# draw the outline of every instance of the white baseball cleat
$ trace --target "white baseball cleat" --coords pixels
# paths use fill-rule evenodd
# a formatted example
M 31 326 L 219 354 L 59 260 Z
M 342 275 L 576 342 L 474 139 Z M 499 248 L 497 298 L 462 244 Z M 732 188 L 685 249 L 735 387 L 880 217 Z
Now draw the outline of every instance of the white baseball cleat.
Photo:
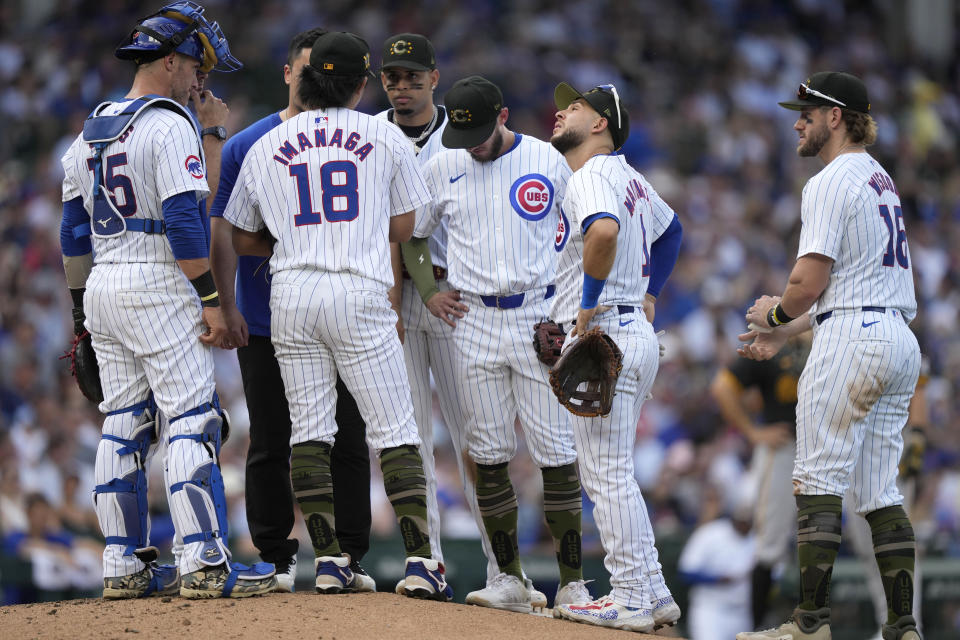
M 293 593 L 295 590 L 295 580 L 297 571 L 296 566 L 297 561 L 295 554 L 287 562 L 285 567 L 283 563 L 276 563 L 276 571 L 275 576 L 277 580 L 277 586 L 275 590 L 282 593 Z
M 585 580 L 579 580 L 570 582 L 558 588 L 554 602 L 553 616 L 560 619 L 560 615 L 557 609 L 558 605 L 567 605 L 574 604 L 581 605 L 591 603 L 592 597 L 587 588 Z
M 561 618 L 587 624 L 637 632 L 649 632 L 654 630 L 655 623 L 650 609 L 629 607 L 615 603 L 611 597 L 607 595 L 595 601 L 584 604 L 578 604 L 560 605 L 555 608 Z
M 516 576 L 500 573 L 489 582 L 486 588 L 471 592 L 465 598 L 466 604 L 488 607 L 522 613 L 531 613 L 533 609 L 531 601 L 532 592 L 527 587 L 521 579 Z M 544 607 L 547 599 L 544 597 Z
M 652 612 L 652 616 L 654 620 L 656 629 L 675 625 L 681 617 L 681 610 L 675 601 L 672 596 L 657 601 L 654 605 Z

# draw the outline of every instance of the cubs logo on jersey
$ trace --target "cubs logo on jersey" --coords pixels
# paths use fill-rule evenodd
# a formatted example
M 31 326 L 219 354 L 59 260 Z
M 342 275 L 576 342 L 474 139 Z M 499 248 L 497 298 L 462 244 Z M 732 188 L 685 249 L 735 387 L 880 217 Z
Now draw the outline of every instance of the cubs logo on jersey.
M 554 188 L 549 179 L 540 174 L 532 173 L 518 178 L 511 187 L 509 196 L 512 207 L 522 218 L 532 221 L 538 221 L 544 218 L 551 209 L 554 198 Z
M 194 155 L 189 155 L 184 162 L 184 166 L 188 173 L 195 178 L 199 179 L 204 177 L 203 165 L 198 157 Z
M 555 250 L 559 253 L 565 246 L 570 234 L 570 225 L 562 206 L 559 206 L 559 218 L 557 232 L 555 240 Z

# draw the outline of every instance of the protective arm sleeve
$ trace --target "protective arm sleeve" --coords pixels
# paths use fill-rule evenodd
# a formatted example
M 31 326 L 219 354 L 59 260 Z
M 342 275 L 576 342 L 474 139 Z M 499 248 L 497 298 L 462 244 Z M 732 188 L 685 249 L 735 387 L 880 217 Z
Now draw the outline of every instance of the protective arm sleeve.
M 432 296 L 439 291 L 433 273 L 433 266 L 427 238 L 420 238 L 414 237 L 409 241 L 400 244 L 404 263 L 424 303 Z
M 678 219 L 675 215 L 672 221 L 663 234 L 652 243 L 650 254 L 650 275 L 647 290 L 654 297 L 659 296 L 663 286 L 674 268 L 678 257 L 682 236 L 682 227 Z
M 205 258 L 209 257 L 209 249 L 207 243 L 207 235 L 197 199 L 196 192 L 190 191 L 176 194 L 164 200 L 162 205 L 167 237 L 170 243 L 174 257 L 178 260 Z

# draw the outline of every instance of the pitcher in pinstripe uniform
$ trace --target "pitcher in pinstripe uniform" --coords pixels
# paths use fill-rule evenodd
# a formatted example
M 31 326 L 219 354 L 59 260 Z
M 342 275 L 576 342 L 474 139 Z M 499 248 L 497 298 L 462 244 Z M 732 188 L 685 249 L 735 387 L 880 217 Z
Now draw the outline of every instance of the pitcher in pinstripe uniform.
M 559 222 L 559 207 L 570 172 L 562 156 L 547 143 L 506 129 L 508 114 L 499 88 L 484 78 L 473 76 L 456 82 L 444 97 L 449 119 L 441 140 L 449 150 L 433 156 L 425 169 L 434 199 L 432 205 L 419 211 L 414 236 L 427 239 L 444 220 L 448 225 L 448 264 L 450 285 L 459 292 L 469 310 L 452 331 L 458 354 L 457 382 L 468 452 L 477 467 L 476 489 L 480 512 L 499 570 L 485 588 L 468 594 L 466 603 L 523 612 L 546 606 L 546 600 L 523 575 L 518 551 L 517 500 L 506 466 L 516 453 L 515 421 L 519 418 L 533 462 L 543 471 L 545 516 L 554 540 L 561 574 L 557 603 L 590 600 L 581 575 L 580 536 L 581 492 L 569 416 L 555 400 L 547 381 L 547 367 L 538 360 L 531 344 L 532 326 L 547 316 L 554 289 L 557 256 L 555 237 Z
M 98 359 L 104 399 L 99 408 L 106 414 L 96 460 L 95 510 L 107 543 L 104 553 L 104 598 L 129 598 L 178 592 L 187 598 L 238 597 L 269 592 L 276 584 L 273 565 L 262 563 L 250 568 L 230 562 L 225 494 L 218 461 L 223 417 L 215 391 L 212 345 L 219 345 L 226 330 L 208 260 L 208 241 L 198 202 L 209 193 L 199 132 L 185 107 L 189 98 L 199 105 L 198 73 L 239 69 L 216 22 L 207 22 L 202 6 L 180 1 L 139 22 L 115 55 L 137 64 L 133 85 L 124 100 L 99 106 L 64 157 L 62 244 L 66 277 L 81 319 L 84 313 Z M 165 478 L 177 540 L 184 543 L 177 570 L 155 564 L 156 549 L 148 546 L 147 460 L 160 436 L 167 440 Z M 158 408 L 168 426 L 160 432 L 156 419 Z M 203 124 L 222 125 L 222 119 Z
M 820 158 L 826 166 L 804 187 L 801 208 L 802 228 L 797 260 L 782 297 L 763 296 L 749 309 L 745 320 L 761 328 L 774 328 L 769 334 L 754 330 L 742 335 L 742 356 L 765 360 L 780 349 L 787 337 L 813 328 L 813 347 L 799 382 L 797 414 L 797 454 L 792 478 L 798 507 L 798 535 L 801 601 L 790 620 L 773 630 L 737 634 L 738 640 L 830 638 L 829 592 L 832 569 L 840 542 L 841 498 L 849 487 L 857 510 L 869 523 L 887 601 L 887 621 L 882 630 L 883 640 L 920 640 L 913 612 L 915 539 L 896 480 L 903 445 L 902 432 L 920 369 L 920 347 L 907 325 L 917 313 L 901 200 L 892 178 L 864 149 L 877 139 L 865 85 L 857 77 L 841 72 L 817 72 L 800 85 L 796 99 L 779 105 L 801 113 L 793 128 L 799 133 L 798 155 Z
M 386 296 L 395 279 L 388 260 L 389 243 L 410 239 L 415 209 L 431 201 L 412 148 L 397 128 L 384 120 L 354 111 L 371 76 L 368 43 L 352 33 L 332 32 L 317 37 L 299 80 L 299 101 L 305 110 L 264 134 L 248 150 L 223 217 L 236 227 L 233 234 L 237 254 L 271 256 L 271 334 L 291 414 L 292 484 L 314 547 L 317 592 L 336 593 L 352 590 L 351 558 L 341 552 L 336 534 L 330 454 L 337 426 L 334 420 L 335 384 L 338 373 L 356 400 L 367 427 L 367 441 L 379 454 L 386 493 L 395 508 L 406 552 L 404 595 L 441 600 L 449 599 L 443 564 L 431 557 L 427 525 L 425 480 L 401 345 L 395 328 L 397 317 Z

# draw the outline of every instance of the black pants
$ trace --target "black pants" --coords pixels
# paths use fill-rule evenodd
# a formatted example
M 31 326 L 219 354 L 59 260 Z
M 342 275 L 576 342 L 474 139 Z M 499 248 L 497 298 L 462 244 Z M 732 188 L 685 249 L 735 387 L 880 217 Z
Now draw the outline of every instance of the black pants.
M 299 541 L 289 537 L 295 522 L 294 499 L 290 475 L 290 455 L 291 421 L 280 370 L 270 338 L 250 334 L 248 346 L 237 349 L 250 421 L 250 441 L 246 464 L 246 516 L 253 543 L 265 562 L 284 563 L 297 553 Z M 335 419 L 338 425 L 331 460 L 335 507 L 336 533 L 342 550 L 358 561 L 368 552 L 371 522 L 369 450 L 365 438 L 365 426 L 355 401 L 338 376 L 336 388 L 338 396 Z

